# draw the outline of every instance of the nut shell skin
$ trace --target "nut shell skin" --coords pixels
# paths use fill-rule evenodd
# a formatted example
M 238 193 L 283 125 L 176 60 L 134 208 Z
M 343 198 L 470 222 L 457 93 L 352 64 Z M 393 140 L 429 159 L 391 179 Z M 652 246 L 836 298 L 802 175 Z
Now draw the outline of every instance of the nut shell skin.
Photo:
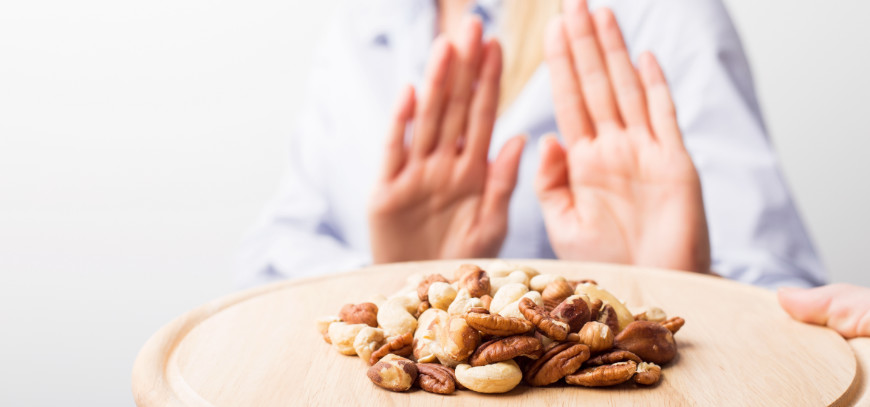
M 588 346 L 591 352 L 596 353 L 608 350 L 612 348 L 614 343 L 614 335 L 612 330 L 608 325 L 594 321 L 590 321 L 583 326 L 578 335 L 578 341 Z
M 578 385 L 588 387 L 600 387 L 616 385 L 626 382 L 631 379 L 635 373 L 637 365 L 634 361 L 627 361 L 609 365 L 605 365 L 584 369 L 565 378 L 567 384 Z
M 402 335 L 390 338 L 378 349 L 371 353 L 369 361 L 370 365 L 376 364 L 380 359 L 389 354 L 394 354 L 400 356 L 410 356 L 413 350 L 412 346 L 413 342 L 413 337 L 411 333 L 407 333 Z
M 590 312 L 588 306 L 585 301 L 578 296 L 569 296 L 556 306 L 550 313 L 551 316 L 569 325 L 569 332 L 579 332 L 590 319 Z
M 438 394 L 452 394 L 456 389 L 456 382 L 454 370 L 439 364 L 433 363 L 417 363 L 416 367 L 418 372 L 417 381 L 416 385 L 425 391 Z
M 585 361 L 589 359 L 590 353 L 589 348 L 584 345 L 570 342 L 556 345 L 548 350 L 525 371 L 525 380 L 532 386 L 545 386 L 555 382 L 572 373 L 578 370 Z
M 647 321 L 635 321 L 630 324 L 621 332 L 616 336 L 615 340 L 614 347 L 618 349 L 630 351 L 645 361 L 661 365 L 668 363 L 676 356 L 677 346 L 672 333 L 665 327 L 658 323 Z
M 496 314 L 474 313 L 470 312 L 463 315 L 469 325 L 486 335 L 503 336 L 509 336 L 529 333 L 534 330 L 534 325 L 528 320 L 503 316 Z
M 563 341 L 567 337 L 568 331 L 568 325 L 551 317 L 549 313 L 544 308 L 539 306 L 527 297 L 522 297 L 519 302 L 519 310 L 527 320 L 531 321 L 540 332 L 552 339 L 556 341 Z
M 374 365 L 368 369 L 367 375 L 374 384 L 385 389 L 396 392 L 401 392 L 409 390 L 416 380 L 418 373 L 417 368 L 415 363 L 407 359 L 394 355 L 387 355 Z
M 485 271 L 476 266 L 470 265 L 464 265 L 459 269 L 465 269 L 460 275 L 458 282 L 460 287 L 467 289 L 471 297 L 479 298 L 479 297 L 490 294 L 490 289 L 491 289 L 489 277 Z
M 473 391 L 480 393 L 504 393 L 510 391 L 519 384 L 523 376 L 519 367 L 513 360 L 477 367 L 473 367 L 467 364 L 461 364 L 457 366 L 455 371 L 457 382 L 463 386 Z
M 471 356 L 469 360 L 470 365 L 475 367 L 510 360 L 516 357 L 523 356 L 533 359 L 539 358 L 543 353 L 543 346 L 540 340 L 533 336 L 517 335 L 504 338 L 494 339 L 480 345 Z
M 602 354 L 589 359 L 586 363 L 587 366 L 593 366 L 608 365 L 631 360 L 639 364 L 643 361 L 638 356 L 628 351 L 622 350 L 614 350 L 614 351 Z
M 367 302 L 366 303 L 354 304 L 347 304 L 342 307 L 339 313 L 339 317 L 343 321 L 349 324 L 365 324 L 371 327 L 378 327 L 377 317 L 378 313 L 378 306 L 373 303 Z

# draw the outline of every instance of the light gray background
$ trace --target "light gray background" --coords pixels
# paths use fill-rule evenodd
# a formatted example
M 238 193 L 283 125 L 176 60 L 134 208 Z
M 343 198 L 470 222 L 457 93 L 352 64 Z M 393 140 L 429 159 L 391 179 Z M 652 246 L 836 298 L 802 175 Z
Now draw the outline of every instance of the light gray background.
M 336 1 L 257 1 L 155 0 L 145 2 L 36 0 L 0 2 L 0 280 L 0 405 L 131 405 L 130 370 L 138 349 L 156 329 L 188 309 L 233 290 L 231 276 L 233 254 L 241 236 L 275 188 L 285 157 L 286 138 L 298 109 L 313 44 Z M 870 137 L 870 54 L 868 50 L 870 1 L 854 0 L 827 3 L 805 0 L 727 0 L 754 68 L 760 97 L 789 182 L 833 280 L 870 285 L 864 258 L 870 227 L 867 149 Z

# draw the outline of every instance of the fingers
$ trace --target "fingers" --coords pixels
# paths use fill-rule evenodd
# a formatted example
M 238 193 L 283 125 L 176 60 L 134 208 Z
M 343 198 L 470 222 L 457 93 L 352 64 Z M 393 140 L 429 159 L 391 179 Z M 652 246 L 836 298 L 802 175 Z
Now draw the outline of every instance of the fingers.
M 414 128 L 411 146 L 411 153 L 416 156 L 425 156 L 433 149 L 437 141 L 438 131 L 444 109 L 446 94 L 445 87 L 454 50 L 450 42 L 443 37 L 440 37 L 433 42 L 431 59 L 424 77 L 424 93 L 416 107 Z
M 781 289 L 778 293 L 778 298 L 782 308 L 794 318 L 801 321 L 821 325 L 825 325 L 837 331 L 842 335 L 848 338 L 859 336 L 870 336 L 870 289 L 866 288 L 843 284 L 834 284 L 810 289 Z
M 483 60 L 480 67 L 479 82 L 470 106 L 470 115 L 464 152 L 469 160 L 476 161 L 486 160 L 497 113 L 499 94 L 499 89 L 502 70 L 502 52 L 500 44 L 492 38 L 483 47 Z
M 401 169 L 406 159 L 405 134 L 408 123 L 413 119 L 415 104 L 415 94 L 413 86 L 407 84 L 402 90 L 398 101 L 394 110 L 393 118 L 387 138 L 385 156 L 382 172 L 383 179 L 388 180 L 392 179 Z
M 457 149 L 457 140 L 464 134 L 466 127 L 473 86 L 480 72 L 482 25 L 478 18 L 468 18 L 464 24 L 462 36 L 456 47 L 456 56 L 452 65 L 449 84 L 450 94 L 442 123 L 439 139 L 439 147 L 455 153 Z
M 795 319 L 804 322 L 821 325 L 826 325 L 828 318 L 828 310 L 833 298 L 833 292 L 830 290 L 811 290 L 794 288 L 792 289 L 782 289 L 778 291 L 778 298 L 782 308 Z
M 540 162 L 535 181 L 535 190 L 541 205 L 546 225 L 564 225 L 564 220 L 573 214 L 573 199 L 569 185 L 567 157 L 565 151 L 553 135 L 548 135 L 539 140 Z
M 484 215 L 502 217 L 506 215 L 509 207 L 510 199 L 517 182 L 520 161 L 527 137 L 524 135 L 514 137 L 506 142 L 495 160 L 491 165 L 487 174 L 487 180 L 484 192 L 481 210 Z
M 565 0 L 563 5 L 564 11 L 564 19 L 574 63 L 590 116 L 597 129 L 608 126 L 621 126 L 621 121 L 603 57 L 596 36 L 596 31 L 585 0 Z
M 556 18 L 549 23 L 546 36 L 546 59 L 550 72 L 551 84 L 556 118 L 559 129 L 569 146 L 581 138 L 592 138 L 594 133 L 584 101 L 579 81 L 577 79 L 571 53 L 565 31 L 564 21 L 560 18 Z
M 649 119 L 652 130 L 657 140 L 666 145 L 683 146 L 683 142 L 677 119 L 676 112 L 664 74 L 655 57 L 650 52 L 645 52 L 639 57 L 640 74 L 645 91 L 649 110 Z
M 604 53 L 606 64 L 611 82 L 622 119 L 627 127 L 638 127 L 647 128 L 646 106 L 644 92 L 635 69 L 632 63 L 621 32 L 614 15 L 611 10 L 605 8 L 595 11 L 594 20 L 599 43 Z

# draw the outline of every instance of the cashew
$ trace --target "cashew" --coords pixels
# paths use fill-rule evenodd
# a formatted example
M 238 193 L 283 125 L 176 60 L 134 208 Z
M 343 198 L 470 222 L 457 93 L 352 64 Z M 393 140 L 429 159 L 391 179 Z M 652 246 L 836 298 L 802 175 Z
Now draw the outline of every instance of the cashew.
M 482 307 L 483 305 L 482 301 L 478 298 L 474 297 L 470 297 L 469 291 L 463 288 L 458 290 L 456 297 L 447 309 L 448 314 L 453 315 L 462 314 L 475 307 Z
M 519 301 L 523 298 L 529 298 L 539 306 L 543 307 L 543 301 L 541 296 L 539 292 L 535 291 L 530 291 L 525 294 L 515 301 L 510 303 L 502 308 L 497 314 L 508 317 L 512 317 L 526 319 L 519 309 Z
M 603 303 L 611 305 L 616 313 L 618 319 L 620 332 L 629 324 L 634 321 L 634 317 L 628 308 L 611 293 L 591 283 L 585 283 L 577 286 L 575 290 L 575 294 L 588 296 L 593 301 L 597 299 L 601 300 Z
M 522 372 L 516 363 L 512 359 L 507 361 L 478 367 L 472 367 L 467 364 L 461 364 L 456 367 L 455 374 L 458 382 L 469 389 L 481 393 L 503 393 L 511 390 L 518 385 L 522 378 Z
M 397 293 L 389 297 L 383 304 L 379 305 L 379 307 L 386 306 L 390 303 L 395 303 L 399 304 L 409 311 L 408 312 L 413 314 L 417 309 L 421 302 L 415 288 L 414 289 Z
M 484 268 L 490 277 L 504 277 L 509 275 L 516 271 L 521 271 L 526 274 L 529 279 L 541 273 L 539 273 L 536 269 L 528 266 L 509 263 L 501 260 L 494 261 Z
M 501 287 L 494 295 L 489 308 L 490 313 L 498 313 L 509 304 L 517 300 L 529 291 L 526 285 L 519 283 L 511 283 Z
M 549 274 L 540 274 L 531 278 L 530 283 L 530 288 L 536 291 L 543 292 L 547 285 L 554 281 L 567 281 L 565 278 L 559 275 Z
M 339 322 L 342 320 L 337 316 L 321 316 L 316 319 L 315 322 L 318 331 L 328 343 L 331 343 L 328 334 L 328 329 L 331 324 L 335 322 Z
M 413 316 L 412 312 L 416 311 L 416 306 L 410 307 L 413 303 L 410 297 L 406 296 L 391 299 L 385 302 L 379 309 L 377 317 L 377 321 L 380 327 L 384 329 L 386 336 L 392 336 L 401 335 L 406 333 L 413 332 L 417 326 L 417 321 Z M 417 302 L 419 306 L 419 298 Z
M 356 355 L 356 351 L 354 347 L 354 342 L 357 335 L 362 329 L 369 326 L 365 324 L 347 324 L 343 322 L 334 322 L 329 325 L 328 332 L 331 342 L 338 352 L 347 355 Z
M 381 294 L 377 294 L 373 296 L 366 302 L 370 302 L 373 303 L 379 307 L 382 306 L 383 303 L 387 301 L 387 297 Z
M 446 311 L 457 296 L 457 292 L 450 284 L 442 282 L 436 282 L 429 285 L 428 296 L 428 301 L 432 307 Z
M 518 270 L 513 272 L 507 276 L 503 277 L 491 277 L 490 280 L 491 289 L 490 290 L 490 295 L 495 295 L 500 288 L 508 284 L 515 283 L 524 284 L 527 288 L 529 284 L 529 277 L 523 272 Z
M 383 329 L 379 328 L 373 328 L 368 326 L 360 330 L 353 343 L 353 347 L 356 353 L 363 360 L 368 362 L 373 352 L 381 347 L 386 340 Z

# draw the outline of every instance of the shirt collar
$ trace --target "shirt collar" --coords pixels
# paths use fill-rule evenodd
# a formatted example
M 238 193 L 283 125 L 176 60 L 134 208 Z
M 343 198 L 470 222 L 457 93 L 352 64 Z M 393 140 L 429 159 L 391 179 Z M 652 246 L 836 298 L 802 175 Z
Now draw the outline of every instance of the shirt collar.
M 437 9 L 436 0 L 372 0 L 371 5 L 358 17 L 362 24 L 363 34 L 373 45 L 390 46 L 391 41 L 394 36 L 407 31 L 409 27 L 420 24 L 422 19 L 434 20 Z M 468 12 L 476 14 L 481 18 L 486 33 L 491 33 L 498 18 L 503 0 L 478 0 L 470 5 Z

